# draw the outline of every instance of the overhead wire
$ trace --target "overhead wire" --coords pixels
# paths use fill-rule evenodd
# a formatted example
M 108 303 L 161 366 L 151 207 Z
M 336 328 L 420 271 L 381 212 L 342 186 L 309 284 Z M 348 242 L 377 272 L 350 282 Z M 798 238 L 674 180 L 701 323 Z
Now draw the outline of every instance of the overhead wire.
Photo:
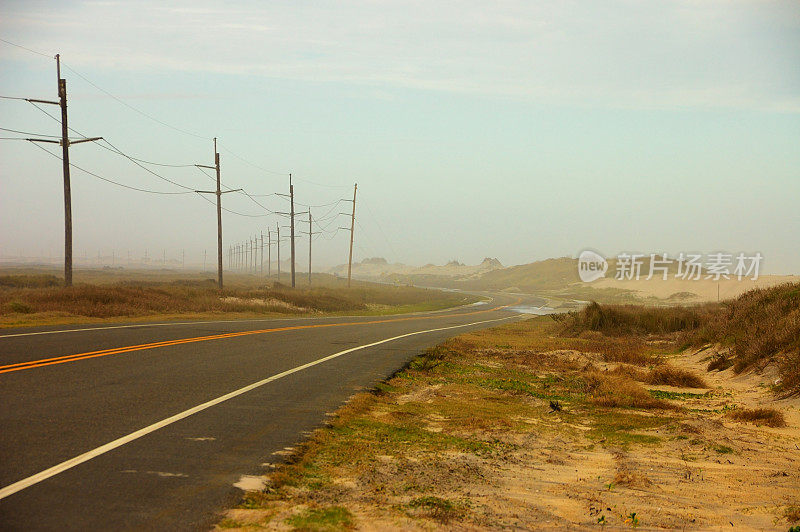
M 61 138 L 61 136 L 59 135 L 51 135 L 34 133 L 23 131 L 5 128 L 0 127 L 0 130 L 4 131 L 9 132 L 28 135 L 43 137 L 57 138 Z
M 128 185 L 106 178 L 94 172 L 85 169 L 71 162 L 68 165 L 88 174 L 101 180 L 124 188 L 146 193 L 165 195 L 191 194 L 194 191 L 179 192 L 157 191 L 146 189 L 144 189 Z M 52 152 L 44 147 L 34 142 L 30 143 L 54 157 L 60 160 L 63 160 L 61 156 Z
M 97 144 L 102 148 L 124 157 L 155 177 L 185 190 L 180 192 L 172 192 L 158 191 L 136 187 L 117 182 L 85 169 L 73 163 L 69 165 L 106 182 L 128 189 L 146 193 L 175 195 L 196 192 L 195 190 L 163 176 L 142 165 L 145 164 L 164 167 L 179 168 L 198 165 L 159 163 L 128 155 L 106 139 L 101 139 L 108 146 Z M 96 89 L 137 113 L 159 124 L 181 133 L 205 140 L 210 140 L 209 138 L 183 129 L 163 121 L 131 105 L 93 82 L 63 61 L 62 66 Z M 314 238 L 333 238 L 342 229 L 327 230 L 340 215 L 328 216 L 345 200 L 339 199 L 330 203 L 314 204 L 294 203 L 305 208 L 321 208 L 332 206 L 325 215 L 312 221 L 319 230 Z M 219 142 L 220 147 L 234 157 L 262 171 L 275 175 L 286 175 L 286 173 L 267 169 L 248 160 L 234 152 Z M 267 197 L 279 194 L 251 194 L 242 189 L 240 192 L 269 214 L 280 214 L 264 206 L 255 197 Z M 40 111 L 60 124 L 61 120 L 27 98 L 7 96 L 0 96 L 3 99 L 27 101 Z M 321 187 L 345 189 L 350 187 L 345 185 L 333 185 L 319 182 L 293 175 L 298 181 Z M 0 38 L 0 41 L 13 46 L 41 56 L 50 58 L 52 56 Z M 0 127 L 1 131 L 51 138 L 61 138 L 56 135 L 37 134 Z M 222 210 L 239 216 L 250 217 L 267 217 L 267 214 L 247 214 L 223 207 Z M 61 159 L 58 155 L 35 143 L 36 147 L 56 158 Z M 68 129 L 85 140 L 87 137 L 70 126 Z M 2 137 L 3 140 L 29 140 L 15 137 Z M 214 204 L 214 202 L 201 195 L 205 201 Z M 200 168 L 207 177 L 214 178 Z M 320 222 L 330 221 L 324 227 Z M 226 186 L 228 192 L 234 190 Z
M 197 138 L 205 140 L 211 140 L 211 138 L 197 134 L 175 126 L 161 120 L 131 105 L 94 83 L 63 61 L 61 63 L 64 68 L 72 72 L 98 90 L 99 90 L 116 101 L 141 115 L 161 125 L 181 133 Z
M 50 55 L 31 49 L 4 39 L 0 38 L 0 41 L 13 46 L 27 51 L 38 55 L 50 58 L 54 58 L 54 55 Z

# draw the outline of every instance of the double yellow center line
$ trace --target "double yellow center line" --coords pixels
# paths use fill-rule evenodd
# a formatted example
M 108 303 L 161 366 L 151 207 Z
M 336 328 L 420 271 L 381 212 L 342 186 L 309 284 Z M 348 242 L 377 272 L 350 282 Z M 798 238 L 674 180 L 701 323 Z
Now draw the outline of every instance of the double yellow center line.
M 491 309 L 457 314 L 445 314 L 433 316 L 422 316 L 355 322 L 333 323 L 303 325 L 237 332 L 172 340 L 86 352 L 70 355 L 40 359 L 31 361 L 5 365 L 0 366 L 0 373 L 8 373 L 52 365 L 59 364 L 129 352 L 200 342 L 276 332 L 319 328 L 377 324 L 428 319 L 466 316 L 491 312 L 506 308 L 512 305 L 505 305 Z

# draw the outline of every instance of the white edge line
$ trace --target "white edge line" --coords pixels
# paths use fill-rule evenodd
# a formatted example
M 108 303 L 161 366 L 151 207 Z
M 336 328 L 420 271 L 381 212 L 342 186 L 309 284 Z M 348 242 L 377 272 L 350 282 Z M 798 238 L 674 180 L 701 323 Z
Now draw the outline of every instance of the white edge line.
M 377 317 L 374 315 L 339 315 L 335 316 L 310 316 L 288 317 L 223 320 L 205 320 L 185 322 L 175 322 L 132 324 L 125 325 L 81 328 L 41 331 L 0 335 L 0 339 L 5 338 L 68 333 L 104 330 L 172 326 L 199 325 L 229 323 L 242 323 L 310 320 L 368 318 Z M 377 316 L 411 316 L 425 314 L 437 314 L 469 307 L 473 304 L 467 304 L 454 307 L 430 311 L 380 315 Z
M 108 452 L 183 419 L 264 385 L 308 368 L 352 352 L 415 335 L 513 319 L 519 317 L 515 315 L 502 318 L 475 322 L 459 325 L 412 332 L 344 350 L 293 368 L 269 377 L 179 413 L 110 442 L 0 489 L 0 500 L 78 465 Z

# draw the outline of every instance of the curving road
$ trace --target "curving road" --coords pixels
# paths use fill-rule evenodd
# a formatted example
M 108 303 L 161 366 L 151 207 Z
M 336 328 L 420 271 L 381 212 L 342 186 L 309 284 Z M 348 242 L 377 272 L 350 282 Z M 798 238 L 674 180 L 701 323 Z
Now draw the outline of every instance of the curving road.
M 233 486 L 245 475 L 261 475 L 274 452 L 294 444 L 355 392 L 386 378 L 423 349 L 462 332 L 500 324 L 520 316 L 505 307 L 520 302 L 517 297 L 499 295 L 492 303 L 442 312 L 386 317 L 351 317 L 202 322 L 70 328 L 62 327 L 0 331 L 0 530 L 126 529 L 171 530 L 209 528 L 223 508 L 235 503 L 242 491 Z M 544 301 L 531 298 L 524 302 L 540 306 Z

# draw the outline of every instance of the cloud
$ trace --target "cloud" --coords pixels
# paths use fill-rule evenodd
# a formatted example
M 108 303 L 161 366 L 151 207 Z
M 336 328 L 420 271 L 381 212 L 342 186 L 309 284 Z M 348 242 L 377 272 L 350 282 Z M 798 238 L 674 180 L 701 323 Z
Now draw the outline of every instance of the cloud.
M 415 89 L 518 98 L 549 104 L 634 108 L 721 107 L 797 112 L 800 106 L 800 12 L 789 2 L 643 2 L 623 0 L 609 3 L 581 2 L 384 2 L 356 1 L 314 4 L 242 2 L 230 8 L 207 2 L 146 3 L 79 2 L 57 13 L 46 6 L 13 5 L 2 24 L 4 33 L 40 49 L 61 51 L 70 63 L 116 69 L 202 72 L 306 81 L 369 85 L 378 89 Z M 4 57 L 19 52 L 2 49 Z

